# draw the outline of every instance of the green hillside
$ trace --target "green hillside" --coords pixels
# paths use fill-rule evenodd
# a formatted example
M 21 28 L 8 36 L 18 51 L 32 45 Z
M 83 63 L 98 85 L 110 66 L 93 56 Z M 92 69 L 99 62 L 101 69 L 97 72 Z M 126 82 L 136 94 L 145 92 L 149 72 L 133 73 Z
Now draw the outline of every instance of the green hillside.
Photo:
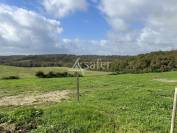
M 90 72 L 80 79 L 81 97 L 79 104 L 76 100 L 75 92 L 76 80 L 74 77 L 70 78 L 62 78 L 40 79 L 34 77 L 34 72 L 40 69 L 47 71 L 54 68 L 21 68 L 1 66 L 0 78 L 7 74 L 10 75 L 18 74 L 22 76 L 22 78 L 17 80 L 0 80 L 0 99 L 7 98 L 17 98 L 18 95 L 21 98 L 40 94 L 65 90 L 69 91 L 69 98 L 61 100 L 63 102 L 44 102 L 39 104 L 21 105 L 4 105 L 5 103 L 0 104 L 0 131 L 12 129 L 16 132 L 22 130 L 26 132 L 51 133 L 59 132 L 64 133 L 91 133 L 95 132 L 108 133 L 165 133 L 169 132 L 172 106 L 173 95 L 177 82 L 177 72 L 153 73 L 143 74 L 110 75 L 106 73 L 97 74 L 100 72 Z M 67 68 L 55 68 L 55 70 L 63 70 Z
M 106 69 L 101 68 L 97 68 L 97 67 L 90 70 L 103 71 L 109 71 L 117 73 L 115 74 L 130 73 L 138 73 L 157 72 L 161 72 L 172 71 L 177 70 L 177 51 L 163 51 L 165 52 L 159 51 L 161 52 L 155 52 L 144 54 L 133 56 L 107 56 L 87 55 L 62 55 L 58 54 L 54 55 L 39 55 L 19 56 L 0 56 L 0 64 L 3 65 L 8 65 L 22 67 L 72 67 L 76 59 L 80 57 L 80 63 L 82 67 L 84 67 L 89 64 L 90 65 L 97 64 L 98 62 L 107 63 L 109 62 L 109 66 L 106 67 Z

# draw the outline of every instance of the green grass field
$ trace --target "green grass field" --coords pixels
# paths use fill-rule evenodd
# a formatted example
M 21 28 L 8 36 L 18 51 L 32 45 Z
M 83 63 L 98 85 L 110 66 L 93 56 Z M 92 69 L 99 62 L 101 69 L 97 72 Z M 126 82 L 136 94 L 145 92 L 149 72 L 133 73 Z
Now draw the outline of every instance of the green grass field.
M 68 68 L 20 68 L 5 66 L 0 66 L 0 77 L 15 75 L 22 77 L 18 80 L 0 80 L 0 98 L 8 96 L 13 96 L 23 94 L 43 93 L 60 90 L 71 90 L 70 99 L 59 103 L 46 103 L 38 105 L 22 106 L 0 106 L 0 131 L 4 128 L 8 129 L 12 128 L 17 131 L 22 130 L 31 131 L 39 133 L 114 133 L 168 133 L 170 129 L 170 124 L 172 107 L 174 90 L 177 85 L 177 82 L 169 83 L 171 82 L 161 82 L 155 79 L 177 80 L 177 72 L 156 73 L 142 74 L 109 75 L 109 73 L 99 72 L 91 72 L 87 71 L 84 77 L 80 78 L 81 98 L 79 104 L 76 100 L 76 96 L 73 94 L 76 87 L 76 80 L 74 77 L 70 78 L 62 78 L 40 79 L 35 77 L 35 72 L 41 70 L 46 72 L 51 71 L 66 71 Z

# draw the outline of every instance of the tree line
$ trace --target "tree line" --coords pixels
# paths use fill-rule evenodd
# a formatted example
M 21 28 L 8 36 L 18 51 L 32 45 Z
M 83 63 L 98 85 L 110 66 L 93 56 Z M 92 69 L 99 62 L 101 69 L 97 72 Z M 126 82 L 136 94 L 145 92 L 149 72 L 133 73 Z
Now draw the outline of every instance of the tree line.
M 140 55 L 131 57 L 127 57 L 123 59 L 114 60 L 112 63 L 110 70 L 119 73 L 138 73 L 155 72 L 160 72 L 173 71 L 177 70 L 177 51 L 172 51 L 170 52 L 156 52 L 148 54 Z
M 103 62 L 110 62 L 109 68 L 105 70 L 101 69 L 96 69 L 94 70 L 104 71 L 108 71 L 115 72 L 115 74 L 126 73 L 138 73 L 155 72 L 159 72 L 172 71 L 177 70 L 177 51 L 168 51 L 164 52 L 160 51 L 158 52 L 154 52 L 146 54 L 143 54 L 135 56 L 107 56 L 87 55 L 83 55 L 79 56 L 73 55 L 58 54 L 52 55 L 39 55 L 19 56 L 0 56 L 0 64 L 7 65 L 22 67 L 72 67 L 72 66 L 77 58 L 80 57 L 81 66 L 84 66 L 84 62 L 89 62 L 93 63 L 97 61 L 98 59 L 102 61 Z

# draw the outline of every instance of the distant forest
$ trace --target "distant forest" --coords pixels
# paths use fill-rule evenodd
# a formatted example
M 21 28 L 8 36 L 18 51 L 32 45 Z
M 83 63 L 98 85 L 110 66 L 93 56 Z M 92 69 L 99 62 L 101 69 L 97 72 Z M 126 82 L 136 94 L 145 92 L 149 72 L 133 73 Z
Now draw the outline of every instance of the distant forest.
M 146 54 L 143 54 L 135 56 L 107 56 L 87 55 L 80 55 L 82 56 L 70 55 L 61 54 L 49 55 L 39 55 L 19 56 L 0 56 L 0 64 L 3 65 L 8 65 L 22 67 L 57 67 L 55 66 L 64 67 L 72 67 L 75 61 L 78 57 L 80 57 L 80 62 L 82 67 L 84 67 L 84 62 L 88 62 L 93 63 L 97 62 L 98 59 L 103 62 L 110 62 L 109 68 L 105 69 L 106 70 L 95 68 L 95 70 L 104 71 L 108 71 L 115 72 L 115 74 L 126 73 L 136 73 L 157 72 L 161 72 L 177 70 L 177 51 L 173 51 L 163 52 L 159 51 L 161 52 L 154 52 Z

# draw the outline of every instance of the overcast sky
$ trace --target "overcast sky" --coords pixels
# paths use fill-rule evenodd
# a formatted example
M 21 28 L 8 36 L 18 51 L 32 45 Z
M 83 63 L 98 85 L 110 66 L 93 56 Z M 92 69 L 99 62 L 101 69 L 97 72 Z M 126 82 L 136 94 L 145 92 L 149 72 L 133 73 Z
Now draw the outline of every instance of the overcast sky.
M 132 55 L 154 51 L 165 50 L 173 50 L 177 49 L 177 0 L 0 0 L 0 55 L 31 54 L 82 54 L 115 55 Z

